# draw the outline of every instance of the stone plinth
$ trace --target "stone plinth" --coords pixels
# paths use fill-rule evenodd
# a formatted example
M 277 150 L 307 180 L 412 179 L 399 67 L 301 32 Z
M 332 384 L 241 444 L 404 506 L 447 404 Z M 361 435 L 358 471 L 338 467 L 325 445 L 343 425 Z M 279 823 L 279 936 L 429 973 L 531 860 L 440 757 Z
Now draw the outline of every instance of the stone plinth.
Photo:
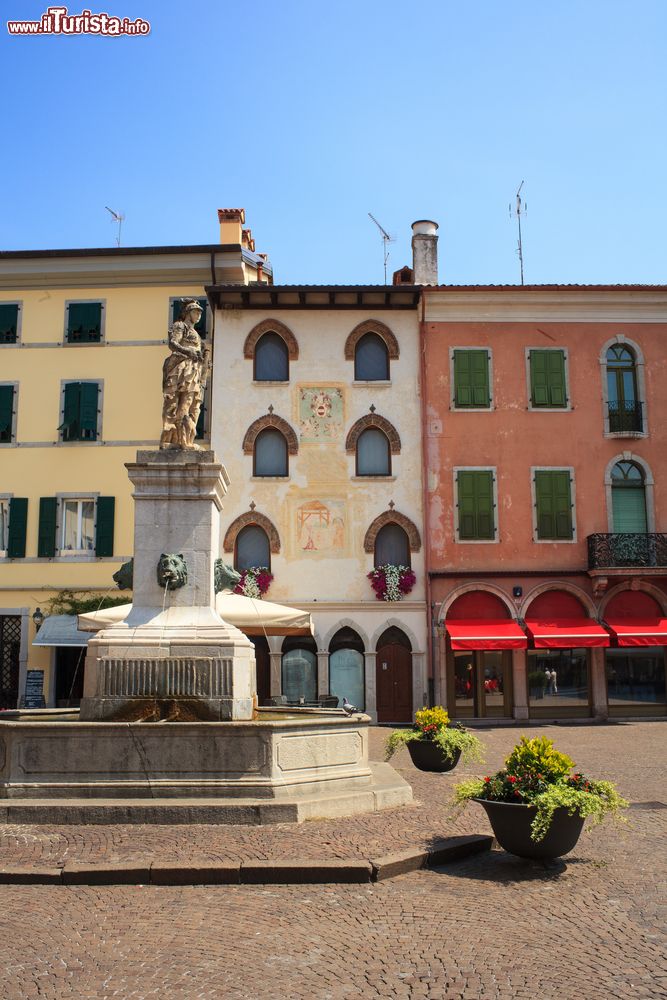
M 219 721 L 251 719 L 256 688 L 254 646 L 240 630 L 225 623 L 215 611 L 214 562 L 219 550 L 221 505 L 230 480 L 212 451 L 172 451 L 138 451 L 137 461 L 126 465 L 134 490 L 135 513 L 133 605 L 127 619 L 97 633 L 88 644 L 81 715 L 83 721 L 134 721 L 144 718 L 171 718 Z M 158 584 L 158 564 L 163 554 L 181 556 L 188 572 L 184 586 L 166 590 Z

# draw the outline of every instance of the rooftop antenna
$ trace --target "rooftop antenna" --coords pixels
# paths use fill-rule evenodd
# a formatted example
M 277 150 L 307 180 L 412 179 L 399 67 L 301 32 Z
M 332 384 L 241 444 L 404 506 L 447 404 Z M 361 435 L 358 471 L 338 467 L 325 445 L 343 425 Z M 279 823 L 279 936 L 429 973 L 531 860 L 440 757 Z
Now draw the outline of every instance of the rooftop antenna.
M 368 215 L 380 231 L 381 233 L 383 244 L 384 281 L 385 286 L 387 283 L 387 265 L 389 257 L 389 244 L 395 241 L 396 238 L 392 236 L 387 232 L 373 215 L 369 211 Z
M 117 247 L 121 247 L 121 234 L 122 224 L 125 218 L 125 214 L 118 213 L 113 210 L 107 206 L 105 206 L 106 210 L 109 212 L 112 217 L 112 222 L 117 223 L 118 227 L 118 231 L 116 239 L 116 243 Z
M 524 183 L 523 179 L 516 193 L 516 207 L 512 210 L 512 205 L 510 202 L 509 209 L 510 219 L 514 213 L 517 220 L 518 226 L 518 237 L 517 250 L 520 266 L 521 285 L 524 285 L 524 270 L 522 244 L 521 219 L 522 214 L 527 214 L 527 203 L 522 200 L 520 193 Z

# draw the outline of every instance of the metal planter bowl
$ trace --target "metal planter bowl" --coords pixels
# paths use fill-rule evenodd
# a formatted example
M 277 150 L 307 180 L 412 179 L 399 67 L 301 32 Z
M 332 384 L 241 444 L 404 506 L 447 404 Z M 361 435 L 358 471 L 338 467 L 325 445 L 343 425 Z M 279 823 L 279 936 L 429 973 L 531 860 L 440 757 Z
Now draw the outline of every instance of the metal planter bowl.
M 452 757 L 447 757 L 441 747 L 432 740 L 414 740 L 406 744 L 413 763 L 419 770 L 433 772 L 446 772 L 453 769 L 457 764 L 462 753 L 457 749 Z
M 481 799 L 474 799 L 485 808 L 496 839 L 504 850 L 523 858 L 544 859 L 554 859 L 569 853 L 576 845 L 584 824 L 584 819 L 577 814 L 569 815 L 567 809 L 563 807 L 556 809 L 549 829 L 542 841 L 536 842 L 531 839 L 531 826 L 536 814 L 536 808 L 530 805 L 499 802 Z

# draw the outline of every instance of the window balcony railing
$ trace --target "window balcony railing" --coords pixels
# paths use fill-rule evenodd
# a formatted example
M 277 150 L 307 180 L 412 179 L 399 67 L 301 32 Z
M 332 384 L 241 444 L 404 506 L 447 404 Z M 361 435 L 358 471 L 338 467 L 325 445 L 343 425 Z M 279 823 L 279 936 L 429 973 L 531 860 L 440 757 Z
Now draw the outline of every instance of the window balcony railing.
M 600 533 L 588 535 L 588 569 L 599 569 L 633 567 L 667 567 L 667 533 Z
M 608 405 L 609 429 L 610 433 L 643 433 L 643 403 L 636 401 L 609 401 Z

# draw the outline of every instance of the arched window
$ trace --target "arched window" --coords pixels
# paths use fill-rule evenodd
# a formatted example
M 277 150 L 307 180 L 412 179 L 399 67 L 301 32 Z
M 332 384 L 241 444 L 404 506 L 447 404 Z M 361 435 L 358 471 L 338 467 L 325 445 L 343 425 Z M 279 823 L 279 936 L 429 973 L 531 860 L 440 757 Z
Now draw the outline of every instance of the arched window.
M 353 629 L 346 627 L 339 630 L 332 639 L 329 648 L 329 690 L 331 694 L 337 696 L 341 705 L 345 697 L 355 707 L 363 709 L 365 705 L 365 693 L 364 648 L 362 640 Z
M 274 332 L 268 332 L 261 336 L 255 347 L 254 358 L 254 381 L 289 381 L 289 357 L 288 348 L 282 337 Z
M 389 357 L 387 347 L 382 338 L 375 333 L 369 332 L 360 338 L 356 345 L 355 352 L 355 381 L 389 381 Z
M 386 435 L 380 430 L 376 428 L 370 428 L 361 433 L 357 441 L 356 454 L 356 475 L 361 476 L 386 476 L 391 475 L 390 443 Z
M 288 448 L 286 439 L 281 432 L 273 428 L 269 428 L 259 433 L 255 439 L 253 456 L 253 475 L 271 477 L 288 475 Z
M 410 547 L 408 535 L 398 524 L 388 523 L 381 528 L 377 535 L 375 543 L 374 565 L 377 567 L 385 564 L 410 566 Z
M 237 536 L 236 541 L 234 565 L 239 572 L 255 567 L 265 567 L 270 570 L 270 548 L 269 539 L 265 531 L 257 525 L 251 524 L 241 530 Z
M 642 431 L 642 415 L 641 404 L 638 399 L 636 363 L 634 352 L 626 345 L 618 343 L 608 349 L 606 357 L 609 416 L 609 430 L 614 433 L 621 433 L 625 431 Z
M 314 640 L 303 637 L 288 637 L 283 641 L 281 666 L 282 680 L 282 692 L 289 702 L 315 702 L 317 697 L 317 665 L 316 648 Z
M 646 533 L 648 529 L 644 474 L 640 467 L 632 461 L 620 461 L 614 466 L 611 473 L 612 485 L 612 505 L 613 533 Z

